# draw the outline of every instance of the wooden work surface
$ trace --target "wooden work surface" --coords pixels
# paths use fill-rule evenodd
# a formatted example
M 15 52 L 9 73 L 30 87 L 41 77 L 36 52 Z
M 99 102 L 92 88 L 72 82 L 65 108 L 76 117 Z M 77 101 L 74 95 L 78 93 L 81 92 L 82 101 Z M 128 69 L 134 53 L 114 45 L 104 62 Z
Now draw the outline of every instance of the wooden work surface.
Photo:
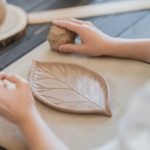
M 18 74 L 27 79 L 30 71 L 32 60 L 51 61 L 57 61 L 81 64 L 86 67 L 99 73 L 107 80 L 110 88 L 111 102 L 111 106 L 113 117 L 109 118 L 100 116 L 90 115 L 76 115 L 59 112 L 49 108 L 36 100 L 37 107 L 46 122 L 56 135 L 67 145 L 73 150 L 90 150 L 110 141 L 116 134 L 116 125 L 120 119 L 129 101 L 131 96 L 139 87 L 148 82 L 150 75 L 150 68 L 149 64 L 137 61 L 111 58 L 91 58 L 74 54 L 64 55 L 51 51 L 48 43 L 42 41 L 45 41 L 49 25 L 44 25 L 42 26 L 38 26 L 28 27 L 27 35 L 23 38 L 4 49 L 0 53 L 0 65 L 1 71 L 3 68 L 5 72 Z M 149 11 L 143 11 L 141 12 L 137 12 L 125 14 L 100 17 L 90 18 L 96 25 L 109 35 L 114 36 L 129 38 L 150 37 L 150 28 L 149 24 L 150 20 L 150 16 Z M 27 148 L 23 137 L 17 127 L 1 119 L 0 120 L 0 145 L 1 145 L 11 150 L 26 150 Z M 70 6 L 71 2 L 75 4 L 81 4 L 81 1 L 60 1 L 58 6 L 55 0 L 48 1 L 44 0 L 39 0 L 22 1 L 18 0 L 18 4 L 22 6 L 27 10 L 38 10 L 48 8 L 54 8 L 64 6 Z M 14 63 L 9 66 L 8 64 L 15 60 L 29 51 L 32 51 Z M 94 0 L 89 3 L 102 2 L 99 0 Z M 38 46 L 41 42 L 43 45 Z M 82 4 L 89 2 L 85 1 Z M 45 3 L 40 5 L 44 1 Z M 6 69 L 5 66 L 8 66 Z

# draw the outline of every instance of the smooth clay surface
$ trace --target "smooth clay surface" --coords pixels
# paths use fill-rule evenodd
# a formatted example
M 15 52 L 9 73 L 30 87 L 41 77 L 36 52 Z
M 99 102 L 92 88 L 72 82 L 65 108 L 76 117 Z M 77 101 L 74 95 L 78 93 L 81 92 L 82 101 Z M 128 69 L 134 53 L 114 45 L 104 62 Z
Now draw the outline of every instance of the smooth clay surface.
M 4 0 L 0 0 L 0 26 L 2 24 L 6 16 L 7 12 L 6 1 Z
M 76 42 L 75 41 L 75 33 L 72 32 L 63 28 L 59 27 L 55 25 L 52 25 L 49 32 L 48 39 L 49 42 L 51 46 L 52 50 L 57 51 L 58 51 L 60 45 L 72 43 Z

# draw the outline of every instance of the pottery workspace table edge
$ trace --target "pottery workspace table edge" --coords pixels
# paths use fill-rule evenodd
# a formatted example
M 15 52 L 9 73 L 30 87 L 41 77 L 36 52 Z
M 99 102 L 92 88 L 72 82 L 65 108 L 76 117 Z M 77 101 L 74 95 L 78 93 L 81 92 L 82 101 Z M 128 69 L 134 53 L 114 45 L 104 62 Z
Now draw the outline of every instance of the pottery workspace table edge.
M 131 60 L 119 59 L 103 57 L 93 58 L 79 55 L 75 54 L 68 54 L 66 55 L 51 51 L 48 42 L 46 41 L 32 51 L 9 66 L 2 71 L 13 74 L 17 74 L 27 79 L 28 79 L 32 63 L 32 60 L 44 61 L 55 62 L 66 62 L 78 64 L 88 68 L 96 72 L 101 74 L 107 81 L 109 86 L 110 91 L 111 109 L 113 114 L 112 118 L 107 117 L 98 115 L 83 115 L 69 114 L 57 111 L 50 108 L 44 105 L 36 100 L 36 105 L 42 116 L 46 122 L 55 134 L 67 145 L 73 150 L 90 150 L 110 141 L 116 134 L 116 126 L 126 108 L 132 94 L 140 87 L 144 84 L 148 82 L 150 75 L 150 68 L 149 64 L 137 61 Z M 16 126 L 0 118 L 0 144 L 8 149 L 13 150 L 23 150 L 27 149 L 24 138 Z

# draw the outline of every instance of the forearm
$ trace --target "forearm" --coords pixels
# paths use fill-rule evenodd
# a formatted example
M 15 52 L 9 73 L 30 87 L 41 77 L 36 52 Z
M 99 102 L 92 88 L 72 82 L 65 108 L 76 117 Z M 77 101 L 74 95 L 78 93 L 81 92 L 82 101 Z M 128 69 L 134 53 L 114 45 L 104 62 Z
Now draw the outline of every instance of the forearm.
M 18 126 L 25 137 L 30 150 L 63 150 L 67 149 L 64 145 L 51 131 L 45 123 L 38 112 L 35 106 L 34 99 L 30 89 L 30 87 L 26 80 L 25 80 L 20 77 L 12 75 L 8 75 L 4 73 L 0 73 L 0 80 L 4 80 L 8 81 L 13 84 L 14 84 L 14 87 L 10 89 L 6 86 L 5 88 L 3 84 L 0 84 L 0 116 L 1 116 L 9 121 L 10 121 Z M 21 104 L 20 102 L 21 99 Z
M 129 58 L 134 59 L 141 60 L 146 62 L 150 62 L 150 39 L 139 39 L 131 40 L 115 38 L 112 38 L 111 41 L 111 45 L 109 49 L 109 55 L 115 57 Z
M 26 118 L 26 123 L 19 125 L 20 128 L 27 141 L 30 150 L 60 150 L 65 150 L 67 149 L 63 143 L 53 134 L 45 123 L 40 116 L 38 112 L 37 112 L 32 116 L 30 116 L 27 120 Z

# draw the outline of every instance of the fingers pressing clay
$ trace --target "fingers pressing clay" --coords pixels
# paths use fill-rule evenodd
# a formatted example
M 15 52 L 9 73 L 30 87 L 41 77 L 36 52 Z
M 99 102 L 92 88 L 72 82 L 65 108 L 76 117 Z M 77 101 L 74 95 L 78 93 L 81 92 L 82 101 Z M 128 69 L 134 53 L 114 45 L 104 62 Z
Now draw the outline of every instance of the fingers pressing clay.
M 49 42 L 52 49 L 52 50 L 57 51 L 59 51 L 59 47 L 64 44 L 74 44 L 75 42 L 75 37 L 76 37 L 75 33 L 63 28 L 56 25 L 52 25 L 49 32 L 48 39 Z
M 81 30 L 81 26 L 78 22 L 78 24 L 70 20 L 55 20 L 52 22 L 53 24 L 58 26 L 69 30 L 76 33 L 77 34 L 79 34 Z
M 80 25 L 84 25 L 85 23 L 85 21 L 79 20 L 72 18 L 73 19 L 69 19 L 69 21 Z
M 80 25 L 93 25 L 92 22 L 88 21 L 84 21 L 72 18 L 73 19 L 69 19 L 70 22 L 73 22 Z

